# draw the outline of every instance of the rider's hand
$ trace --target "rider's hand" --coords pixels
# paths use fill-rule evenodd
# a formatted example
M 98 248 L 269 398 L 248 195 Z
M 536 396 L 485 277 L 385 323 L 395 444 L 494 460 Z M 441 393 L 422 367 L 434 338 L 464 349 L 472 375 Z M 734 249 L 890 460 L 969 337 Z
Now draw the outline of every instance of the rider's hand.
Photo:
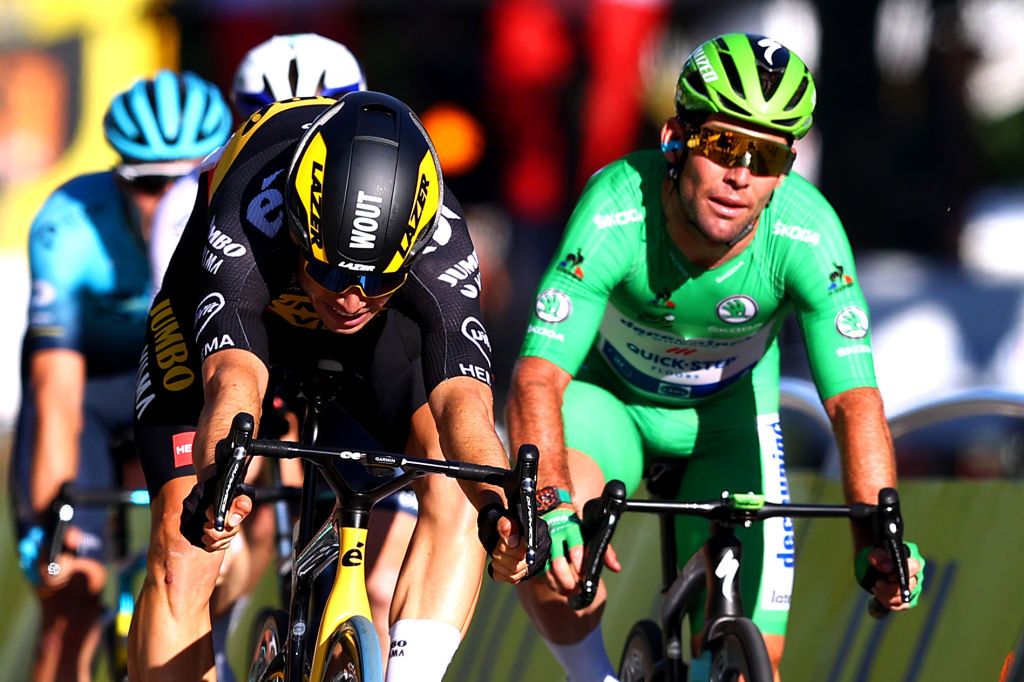
M 526 563 L 526 544 L 522 537 L 520 522 L 506 509 L 498 504 L 490 504 L 480 510 L 478 516 L 478 537 L 491 559 L 489 572 L 495 580 L 515 584 L 535 576 L 543 570 L 550 552 L 551 542 L 546 524 L 539 521 L 535 540 L 536 560 L 532 566 Z
M 904 543 L 908 559 L 909 585 L 911 593 L 911 601 L 904 604 L 900 598 L 897 574 L 888 553 L 884 548 L 868 547 L 861 549 L 857 554 L 855 561 L 855 571 L 858 581 L 864 589 L 874 595 L 881 605 L 892 611 L 906 610 L 916 606 L 923 586 L 925 560 L 920 553 L 916 544 L 911 542 Z
M 74 552 L 80 545 L 82 532 L 76 526 L 69 526 L 64 533 L 64 551 L 57 555 L 55 563 L 61 568 L 56 576 L 48 573 L 47 552 L 51 538 L 41 526 L 33 526 L 18 543 L 19 565 L 29 582 L 43 594 L 58 590 L 69 581 L 74 571 L 73 564 L 78 560 Z
M 542 519 L 547 523 L 552 542 L 551 559 L 546 575 L 550 588 L 564 594 L 570 594 L 577 588 L 583 569 L 585 546 L 580 518 L 571 506 L 562 505 L 542 515 Z M 604 558 L 605 564 L 610 570 L 617 572 L 622 569 L 613 548 L 609 545 Z
M 236 495 L 232 501 L 226 516 L 223 531 L 217 531 L 214 527 L 214 505 L 218 480 L 214 478 L 198 482 L 183 502 L 183 506 L 180 524 L 181 533 L 192 545 L 210 552 L 226 550 L 233 537 L 239 532 L 242 522 L 252 510 L 253 489 L 250 485 L 240 484 L 236 489 Z

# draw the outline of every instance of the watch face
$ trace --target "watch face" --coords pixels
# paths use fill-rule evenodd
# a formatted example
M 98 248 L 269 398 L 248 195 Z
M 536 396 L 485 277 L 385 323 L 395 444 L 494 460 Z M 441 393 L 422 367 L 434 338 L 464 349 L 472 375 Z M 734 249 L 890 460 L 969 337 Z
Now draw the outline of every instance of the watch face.
M 570 501 L 569 496 L 567 491 L 562 491 L 554 486 L 546 486 L 538 490 L 536 494 L 538 513 L 543 514 L 553 509 L 562 503 Z

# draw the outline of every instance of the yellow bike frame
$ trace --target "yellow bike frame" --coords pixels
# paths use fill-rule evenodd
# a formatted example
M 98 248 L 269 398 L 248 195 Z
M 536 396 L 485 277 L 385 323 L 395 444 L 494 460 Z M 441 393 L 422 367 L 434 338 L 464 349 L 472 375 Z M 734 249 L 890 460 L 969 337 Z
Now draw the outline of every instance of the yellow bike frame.
M 326 660 L 328 649 L 328 640 L 340 625 L 353 616 L 358 615 L 371 619 L 371 613 L 365 583 L 365 553 L 367 530 L 353 527 L 338 527 L 339 547 L 336 575 L 319 626 L 310 679 L 320 679 Z

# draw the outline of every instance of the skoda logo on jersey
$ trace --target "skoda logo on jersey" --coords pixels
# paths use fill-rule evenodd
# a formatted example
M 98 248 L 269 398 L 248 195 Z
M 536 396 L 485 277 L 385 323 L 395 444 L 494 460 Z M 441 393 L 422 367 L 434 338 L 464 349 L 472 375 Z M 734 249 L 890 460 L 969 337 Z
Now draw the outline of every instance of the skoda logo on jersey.
M 741 324 L 750 320 L 756 316 L 758 309 L 757 303 L 751 297 L 744 295 L 735 295 L 722 300 L 717 306 L 716 311 L 719 318 L 725 322 L 731 324 Z
M 869 328 L 869 322 L 866 312 L 858 306 L 847 306 L 840 310 L 835 319 L 836 327 L 840 334 L 847 338 L 858 339 L 865 337 Z
M 490 367 L 490 358 L 491 346 L 485 329 L 482 323 L 474 317 L 468 317 L 463 321 L 461 329 L 462 334 L 474 344 L 478 349 Z
M 539 294 L 536 304 L 536 314 L 541 320 L 551 323 L 558 323 L 565 320 L 571 313 L 572 307 L 571 301 L 565 293 L 556 289 L 548 289 Z

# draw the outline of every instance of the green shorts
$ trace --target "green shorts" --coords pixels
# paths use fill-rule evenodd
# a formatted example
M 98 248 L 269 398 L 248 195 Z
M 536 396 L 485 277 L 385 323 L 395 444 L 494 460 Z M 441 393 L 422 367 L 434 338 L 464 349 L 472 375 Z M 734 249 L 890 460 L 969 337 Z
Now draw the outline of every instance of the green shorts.
M 695 407 L 668 407 L 622 399 L 594 381 L 599 375 L 583 371 L 568 385 L 562 406 L 567 445 L 593 458 L 600 467 L 606 480 L 620 479 L 632 495 L 639 488 L 645 465 L 654 458 L 679 457 L 688 460 L 678 500 L 697 501 L 719 498 L 722 491 L 763 493 L 770 501 L 789 502 L 789 497 L 778 410 L 778 383 L 744 378 L 721 396 Z M 791 518 L 755 523 L 748 529 L 736 529 L 743 544 L 741 588 L 745 609 L 763 633 L 784 635 L 792 590 L 794 563 L 794 532 Z M 710 524 L 703 518 L 676 517 L 679 558 L 683 562 L 707 540 Z M 703 620 L 702 613 L 694 615 L 696 624 Z

